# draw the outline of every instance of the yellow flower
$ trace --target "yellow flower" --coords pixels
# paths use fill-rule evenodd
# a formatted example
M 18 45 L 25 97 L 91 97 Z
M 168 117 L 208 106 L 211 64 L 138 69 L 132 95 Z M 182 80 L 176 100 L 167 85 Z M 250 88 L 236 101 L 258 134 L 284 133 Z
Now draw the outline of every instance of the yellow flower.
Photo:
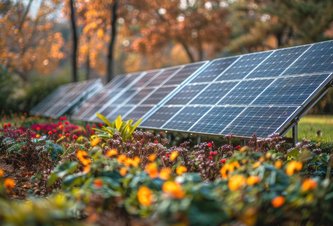
M 172 172 L 170 168 L 162 168 L 159 175 L 160 179 L 164 180 L 168 180 L 170 178 L 171 172 Z
M 302 162 L 296 161 L 292 160 L 294 161 L 290 161 L 287 165 L 286 168 L 286 172 L 288 176 L 292 176 L 294 173 L 299 172 L 302 168 Z
M 172 161 L 175 161 L 178 156 L 179 156 L 179 152 L 177 151 L 172 151 L 169 158 L 171 162 Z
M 108 157 L 112 157 L 118 155 L 118 153 L 117 149 L 109 149 L 111 150 L 107 150 L 106 155 Z
M 184 166 L 181 165 L 176 168 L 176 173 L 177 175 L 181 175 L 187 172 L 187 168 Z
M 154 178 L 158 177 L 159 174 L 157 165 L 154 161 L 153 163 L 148 163 L 145 168 L 146 173 L 152 178 Z
M 260 182 L 260 178 L 257 176 L 252 176 L 248 177 L 246 181 L 247 185 L 252 186 Z
M 152 204 L 153 200 L 154 196 L 153 198 L 153 193 L 148 187 L 144 186 L 140 186 L 139 191 L 138 189 L 137 197 L 140 204 L 144 206 L 150 206 Z
M 285 198 L 282 196 L 278 196 L 274 198 L 271 202 L 271 204 L 272 204 L 274 208 L 278 208 L 282 206 L 285 202 Z
M 220 172 L 222 178 L 225 179 L 227 178 L 229 174 L 230 174 L 236 169 L 240 167 L 239 163 L 236 161 L 229 163 L 224 165 L 221 169 Z
M 135 156 L 132 160 L 132 166 L 134 167 L 138 167 L 141 161 L 139 157 L 137 156 Z
M 263 159 L 265 158 L 261 156 L 258 161 L 262 163 L 262 161 L 263 163 L 265 159 Z
M 244 146 L 238 151 L 243 152 L 247 152 L 251 150 L 248 146 Z
M 93 147 L 99 144 L 101 140 L 99 137 L 97 137 L 93 138 L 90 142 L 91 146 Z
M 6 178 L 4 181 L 4 185 L 7 190 L 12 190 L 15 186 L 16 184 L 14 179 L 10 178 Z
M 314 180 L 310 178 L 305 180 L 304 180 L 301 186 L 301 188 L 302 192 L 306 192 L 314 189 L 317 187 L 317 182 Z
M 185 194 L 185 193 L 181 185 L 175 182 L 171 181 L 168 181 L 164 183 L 162 187 L 163 192 L 175 199 L 180 199 L 184 198 Z
M 257 168 L 262 164 L 260 163 L 262 162 L 258 161 L 256 162 L 251 166 L 255 169 Z
M 0 167 L 0 177 L 3 177 L 4 176 L 4 172 Z
M 120 168 L 119 172 L 121 176 L 125 176 L 127 173 L 127 168 L 125 167 L 121 167 L 123 168 Z
M 277 160 L 274 164 L 275 168 L 280 169 L 281 168 L 283 164 L 282 160 Z
M 87 152 L 83 150 L 78 150 L 76 154 L 76 155 L 78 159 L 82 164 L 82 165 L 86 166 L 91 164 L 91 160 Z
M 246 182 L 246 178 L 242 175 L 234 175 L 230 177 L 228 181 L 228 186 L 231 191 L 235 191 L 242 187 Z
M 151 162 L 155 161 L 155 160 L 157 157 L 158 156 L 154 153 L 148 156 L 148 160 Z
M 120 164 L 124 164 L 127 159 L 126 155 L 122 154 L 118 156 L 117 160 Z

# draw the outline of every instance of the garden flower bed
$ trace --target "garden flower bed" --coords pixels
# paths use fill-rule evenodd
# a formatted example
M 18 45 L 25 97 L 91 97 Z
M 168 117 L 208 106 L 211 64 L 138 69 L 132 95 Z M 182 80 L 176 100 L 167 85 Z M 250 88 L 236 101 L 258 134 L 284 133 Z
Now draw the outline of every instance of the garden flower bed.
M 253 139 L 248 146 L 232 145 L 232 141 L 226 144 L 218 145 L 213 142 L 204 142 L 197 145 L 186 142 L 177 146 L 170 147 L 163 135 L 135 130 L 137 126 L 130 121 L 124 122 L 119 118 L 114 122 L 109 122 L 103 118 L 105 124 L 82 126 L 73 124 L 63 117 L 57 122 L 34 122 L 26 118 L 15 119 L 15 125 L 7 119 L 0 130 L 0 225 L 197 225 L 333 225 L 333 192 L 332 175 L 333 157 L 329 150 L 322 150 L 318 144 L 304 141 L 294 148 L 288 148 L 282 138 L 275 136 L 260 142 Z

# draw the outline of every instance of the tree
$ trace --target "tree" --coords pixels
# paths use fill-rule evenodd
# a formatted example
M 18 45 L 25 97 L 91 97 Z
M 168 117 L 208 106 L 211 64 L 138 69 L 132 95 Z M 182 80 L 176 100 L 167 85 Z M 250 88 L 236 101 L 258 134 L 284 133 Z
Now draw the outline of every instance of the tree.
M 326 39 L 325 32 L 329 28 L 333 21 L 333 14 L 329 12 L 333 7 L 333 2 L 329 0 L 318 1 L 314 0 L 269 0 L 265 1 L 255 0 L 246 1 L 242 0 L 236 0 L 230 6 L 231 13 L 232 35 L 232 41 L 228 50 L 239 52 L 255 51 L 259 50 L 275 48 L 320 41 Z
M 15 2 L 7 1 L 3 3 L 5 7 L 0 10 L 0 64 L 2 65 L 10 71 L 18 75 L 22 80 L 26 82 L 29 80 L 31 72 L 35 71 L 37 72 L 46 74 L 54 70 L 58 65 L 60 60 L 64 58 L 64 52 L 61 50 L 64 43 L 61 33 L 53 31 L 54 24 L 50 17 L 56 10 L 57 4 L 52 1 L 42 1 L 42 2 L 35 17 L 31 17 L 29 12 L 31 2 L 29 1 L 27 5 L 19 1 Z
M 73 82 L 77 82 L 78 81 L 77 64 L 78 44 L 78 36 L 76 22 L 75 9 L 75 5 L 74 0 L 69 0 L 70 16 L 71 27 L 72 33 L 72 80 Z
M 185 52 L 190 62 L 202 60 L 214 56 L 224 48 L 228 42 L 228 37 L 230 29 L 227 23 L 228 9 L 218 0 L 201 0 L 185 1 L 177 0 L 173 1 L 165 0 L 158 1 L 154 0 L 145 0 L 141 1 L 131 0 L 126 0 L 124 4 L 124 16 L 127 24 L 133 35 L 132 50 L 139 52 L 151 54 L 157 51 L 161 51 L 161 48 L 168 48 L 172 45 L 179 44 Z
M 118 4 L 118 0 L 113 0 L 113 2 L 111 6 L 111 22 L 110 20 L 111 26 L 110 39 L 108 51 L 107 60 L 107 82 L 109 82 L 113 79 L 114 75 L 114 50 L 117 33 L 117 16 Z

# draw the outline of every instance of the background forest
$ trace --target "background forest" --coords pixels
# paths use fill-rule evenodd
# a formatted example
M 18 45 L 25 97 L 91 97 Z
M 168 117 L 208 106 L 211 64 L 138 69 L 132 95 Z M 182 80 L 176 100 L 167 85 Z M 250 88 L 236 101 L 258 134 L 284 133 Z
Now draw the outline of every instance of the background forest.
M 157 68 L 245 53 L 304 44 L 332 39 L 333 35 L 333 15 L 331 11 L 333 4 L 333 0 L 139 0 L 31 0 L 1 0 L 0 8 L 0 112 L 8 113 L 28 110 L 59 85 L 68 82 L 96 78 L 101 78 L 106 82 L 111 80 L 115 76 L 123 73 Z M 313 109 L 313 113 L 333 113 L 333 93 L 332 91 Z

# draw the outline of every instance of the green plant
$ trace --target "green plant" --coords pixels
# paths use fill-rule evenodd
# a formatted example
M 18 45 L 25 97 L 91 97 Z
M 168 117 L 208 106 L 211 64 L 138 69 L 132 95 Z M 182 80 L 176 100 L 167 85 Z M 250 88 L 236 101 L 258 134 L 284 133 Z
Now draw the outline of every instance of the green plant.
M 111 138 L 115 135 L 114 134 L 118 132 L 124 141 L 125 141 L 131 138 L 134 132 L 139 125 L 142 121 L 142 119 L 140 119 L 134 123 L 133 124 L 133 120 L 123 121 L 122 117 L 120 115 L 114 120 L 116 121 L 111 122 L 104 116 L 102 114 L 96 113 L 97 117 L 103 121 L 106 125 L 101 128 L 102 129 L 95 128 L 93 129 L 97 132 L 96 135 L 102 138 Z

